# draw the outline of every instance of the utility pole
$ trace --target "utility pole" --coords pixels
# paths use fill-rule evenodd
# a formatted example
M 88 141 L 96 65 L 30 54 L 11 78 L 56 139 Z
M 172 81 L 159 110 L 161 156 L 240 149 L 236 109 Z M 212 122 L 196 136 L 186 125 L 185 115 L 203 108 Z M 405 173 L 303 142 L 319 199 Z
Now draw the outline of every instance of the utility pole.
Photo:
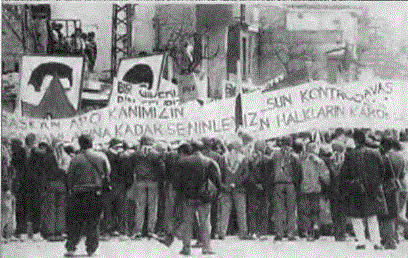
M 134 4 L 127 4 L 121 5 L 117 4 L 113 4 L 112 29 L 111 57 L 111 77 L 113 78 L 116 74 L 118 67 L 120 59 L 126 57 L 131 57 L 132 53 L 132 23 L 134 12 Z

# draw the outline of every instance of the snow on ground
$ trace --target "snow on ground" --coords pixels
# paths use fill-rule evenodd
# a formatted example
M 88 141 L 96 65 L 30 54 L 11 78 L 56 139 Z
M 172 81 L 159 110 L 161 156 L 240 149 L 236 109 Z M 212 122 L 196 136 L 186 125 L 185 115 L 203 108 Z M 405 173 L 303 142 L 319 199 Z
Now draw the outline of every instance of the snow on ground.
M 273 242 L 273 237 L 269 237 L 269 240 L 263 242 L 257 241 L 242 241 L 237 239 L 237 237 L 227 237 L 225 241 L 217 240 L 212 240 L 212 247 L 217 254 L 212 256 L 203 256 L 200 249 L 193 249 L 192 253 L 192 257 L 209 257 L 232 258 L 254 257 L 293 258 L 301 257 L 324 258 L 347 258 L 351 257 L 366 258 L 380 258 L 384 257 L 399 258 L 408 258 L 408 241 L 401 242 L 397 250 L 375 251 L 370 246 L 365 250 L 355 250 L 356 243 L 351 239 L 347 242 L 335 242 L 333 237 L 325 237 L 315 242 L 308 242 L 301 240 L 294 242 Z M 176 240 L 171 248 L 167 248 L 154 240 L 149 241 L 145 239 L 138 241 L 120 241 L 116 238 L 106 242 L 100 242 L 100 246 L 95 257 L 100 258 L 110 258 L 131 257 L 137 258 L 186 257 L 178 254 L 182 246 L 181 241 Z M 2 244 L 0 257 L 9 258 L 48 258 L 63 257 L 65 250 L 64 246 L 65 242 L 57 242 L 51 243 L 44 241 L 38 242 L 11 242 L 6 244 Z M 75 257 L 86 257 L 84 240 L 82 240 L 78 247 Z

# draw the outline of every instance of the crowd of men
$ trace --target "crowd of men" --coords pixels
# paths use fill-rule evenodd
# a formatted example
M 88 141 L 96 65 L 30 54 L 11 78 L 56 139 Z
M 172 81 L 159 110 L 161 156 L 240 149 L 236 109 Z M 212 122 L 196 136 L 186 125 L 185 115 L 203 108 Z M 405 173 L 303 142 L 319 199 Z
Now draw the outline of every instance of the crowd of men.
M 73 35 L 64 35 L 63 31 L 63 25 L 59 23 L 51 23 L 51 32 L 49 46 L 49 54 L 68 55 L 77 55 L 86 56 L 89 62 L 89 71 L 93 73 L 97 55 L 97 46 L 95 40 L 95 32 L 91 32 L 87 33 L 83 32 L 81 28 L 75 28 Z
M 400 240 L 408 238 L 407 202 L 408 152 L 406 131 L 402 132 L 396 137 L 384 132 L 375 135 L 371 132 L 358 129 L 347 131 L 339 128 L 331 135 L 326 135 L 324 147 L 310 137 L 301 135 L 278 138 L 273 146 L 264 141 L 254 140 L 247 144 L 236 140 L 228 142 L 217 139 L 203 138 L 199 140 L 182 142 L 177 146 L 166 145 L 147 137 L 142 137 L 138 145 L 130 146 L 124 141 L 113 138 L 103 149 L 93 145 L 91 137 L 84 135 L 78 138 L 80 149 L 56 142 L 38 144 L 35 134 L 29 134 L 23 143 L 17 139 L 2 139 L 2 232 L 6 238 L 16 240 L 26 233 L 30 239 L 39 234 L 49 241 L 66 241 L 67 256 L 73 256 L 82 235 L 86 235 L 87 254 L 92 255 L 98 247 L 100 240 L 108 240 L 116 235 L 122 239 L 138 240 L 146 237 L 155 239 L 169 247 L 177 237 L 183 241 L 182 255 L 191 255 L 191 248 L 202 248 L 203 254 L 214 254 L 210 239 L 224 240 L 231 231 L 230 222 L 231 212 L 235 210 L 238 227 L 238 239 L 268 241 L 268 236 L 274 235 L 273 241 L 297 241 L 300 237 L 310 241 L 318 240 L 322 234 L 330 234 L 340 243 L 350 236 L 355 236 L 358 249 L 365 249 L 370 243 L 375 250 L 396 249 Z M 15 198 L 16 228 L 3 221 L 3 209 L 6 195 Z M 329 201 L 333 226 L 330 232 L 324 232 L 320 217 L 322 200 Z M 347 228 L 347 218 L 351 219 L 352 228 Z M 197 242 L 192 246 L 191 241 L 196 234 Z

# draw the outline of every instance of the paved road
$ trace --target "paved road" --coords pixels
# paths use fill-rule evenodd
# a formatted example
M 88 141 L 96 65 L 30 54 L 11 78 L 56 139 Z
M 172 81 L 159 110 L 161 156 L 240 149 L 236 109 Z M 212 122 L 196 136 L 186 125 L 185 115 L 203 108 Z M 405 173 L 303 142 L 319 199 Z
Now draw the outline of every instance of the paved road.
M 268 240 L 263 242 L 257 241 L 241 241 L 234 237 L 227 237 L 225 241 L 216 240 L 212 241 L 212 245 L 217 254 L 212 256 L 203 256 L 200 249 L 193 249 L 192 257 L 215 257 L 226 258 L 263 257 L 271 257 L 275 258 L 279 257 L 288 258 L 306 257 L 319 258 L 339 258 L 362 257 L 372 258 L 383 257 L 408 258 L 408 241 L 402 241 L 397 250 L 389 251 L 375 251 L 370 248 L 366 250 L 358 251 L 354 249 L 356 243 L 351 239 L 346 242 L 340 243 L 334 242 L 334 238 L 329 237 L 325 237 L 315 242 L 308 242 L 301 240 L 294 242 L 282 242 L 276 243 L 272 241 L 273 237 Z M 181 249 L 182 245 L 177 239 L 171 248 L 167 248 L 154 240 L 122 241 L 116 238 L 106 242 L 101 242 L 96 257 L 113 258 L 127 257 L 138 258 L 184 257 L 178 253 Z M 62 257 L 65 251 L 64 246 L 64 242 L 57 242 L 51 243 L 44 241 L 38 242 L 11 242 L 6 244 L 2 244 L 0 257 L 9 258 L 49 258 Z M 86 257 L 84 241 L 79 244 L 75 257 Z

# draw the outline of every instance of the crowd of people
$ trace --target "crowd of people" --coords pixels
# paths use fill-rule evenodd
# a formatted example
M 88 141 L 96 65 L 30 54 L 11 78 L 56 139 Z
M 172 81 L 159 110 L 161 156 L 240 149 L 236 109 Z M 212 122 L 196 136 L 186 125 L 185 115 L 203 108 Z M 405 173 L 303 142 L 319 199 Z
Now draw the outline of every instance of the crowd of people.
M 94 71 L 95 64 L 97 56 L 97 46 L 95 40 L 95 32 L 91 32 L 87 33 L 83 32 L 81 28 L 76 28 L 73 34 L 69 36 L 62 33 L 63 25 L 59 23 L 51 23 L 51 32 L 49 46 L 49 54 L 68 55 L 77 55 L 86 56 L 89 61 L 89 68 L 90 72 Z
M 385 132 L 373 132 L 361 129 L 345 130 L 339 127 L 334 133 L 324 135 L 323 141 L 315 141 L 311 134 L 301 134 L 278 138 L 271 144 L 261 140 L 225 140 L 205 138 L 179 142 L 177 146 L 168 144 L 143 136 L 137 145 L 130 145 L 122 140 L 114 139 L 102 146 L 93 145 L 90 136 L 82 136 L 78 138 L 80 149 L 76 150 L 72 144 L 38 142 L 34 134 L 27 135 L 24 143 L 17 139 L 2 139 L 2 212 L 4 196 L 15 196 L 16 230 L 8 230 L 2 225 L 2 232 L 7 238 L 16 240 L 26 233 L 30 239 L 39 236 L 49 241 L 66 241 L 67 256 L 73 256 L 82 235 L 86 235 L 87 252 L 91 255 L 96 251 L 100 240 L 107 241 L 114 236 L 124 240 L 138 240 L 145 237 L 155 239 L 169 247 L 177 237 L 183 241 L 182 255 L 191 255 L 191 248 L 202 248 L 203 254 L 215 254 L 210 245 L 211 239 L 224 240 L 227 234 L 235 233 L 231 228 L 231 212 L 236 213 L 238 239 L 266 241 L 274 234 L 273 241 L 297 241 L 303 238 L 309 241 L 316 241 L 323 234 L 334 236 L 335 241 L 344 241 L 351 236 L 356 238 L 356 249 L 364 249 L 371 243 L 375 250 L 396 249 L 400 241 L 408 238 L 407 202 L 408 152 L 406 147 L 408 138 L 405 131 L 395 135 Z M 320 216 L 322 199 L 329 202 L 333 228 L 325 233 Z M 352 228 L 347 228 L 347 218 L 351 220 Z M 197 242 L 192 246 L 191 238 L 196 238 Z

